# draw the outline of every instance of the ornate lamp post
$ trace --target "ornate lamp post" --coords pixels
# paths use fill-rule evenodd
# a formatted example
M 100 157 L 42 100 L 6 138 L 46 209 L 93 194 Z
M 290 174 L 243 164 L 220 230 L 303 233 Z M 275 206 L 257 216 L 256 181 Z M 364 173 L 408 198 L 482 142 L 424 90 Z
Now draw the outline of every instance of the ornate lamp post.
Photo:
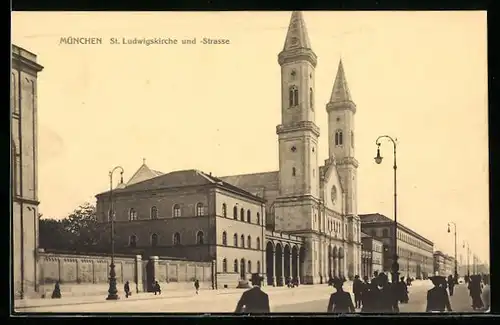
M 116 277 L 114 259 L 114 243 L 115 239 L 114 228 L 114 216 L 113 199 L 112 195 L 113 191 L 113 174 L 116 170 L 120 170 L 121 178 L 121 183 L 123 183 L 123 175 L 124 171 L 121 166 L 117 166 L 109 172 L 110 184 L 110 193 L 109 197 L 110 203 L 109 213 L 111 226 L 111 258 L 109 284 L 108 295 L 106 300 L 119 300 L 118 291 L 116 285 Z
M 469 261 L 470 249 L 469 243 L 466 241 L 464 241 L 463 244 L 463 248 L 465 248 L 466 246 L 465 244 L 467 243 L 467 253 L 466 259 L 467 265 L 467 275 L 469 278 L 470 274 L 470 265 Z
M 396 141 L 391 137 L 387 135 L 383 135 L 378 137 L 376 141 L 377 149 L 377 155 L 374 159 L 377 164 L 381 164 L 383 158 L 380 154 L 380 140 L 384 138 L 389 140 L 393 145 L 393 152 L 394 158 L 393 162 L 394 178 L 394 235 L 393 233 L 394 241 L 394 251 L 392 267 L 392 278 L 394 283 L 398 283 L 399 273 L 399 268 L 397 250 L 397 188 L 397 172 L 396 147 L 397 149 Z
M 453 222 L 449 222 L 447 232 L 450 233 L 451 233 L 451 231 L 450 226 L 453 225 L 454 229 L 454 269 L 455 283 L 458 284 L 458 275 L 457 248 L 457 228 L 455 223 Z

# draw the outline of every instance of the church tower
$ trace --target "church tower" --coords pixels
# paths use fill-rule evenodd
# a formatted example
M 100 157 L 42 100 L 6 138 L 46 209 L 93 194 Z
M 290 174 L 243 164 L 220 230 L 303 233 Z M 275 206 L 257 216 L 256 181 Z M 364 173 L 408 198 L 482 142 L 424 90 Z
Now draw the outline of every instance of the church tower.
M 279 144 L 279 194 L 275 202 L 275 231 L 284 231 L 300 234 L 306 237 L 306 254 L 304 267 L 305 279 L 300 279 L 305 283 L 316 283 L 312 275 L 318 273 L 315 263 L 318 258 L 316 254 L 318 249 L 312 238 L 315 230 L 319 230 L 319 192 L 318 147 L 319 128 L 315 123 L 315 70 L 317 63 L 317 57 L 312 50 L 305 23 L 301 12 L 296 11 L 292 14 L 283 50 L 279 53 L 278 62 L 281 67 L 281 74 L 282 122 L 276 128 Z
M 329 157 L 334 160 L 341 179 L 342 184 L 345 191 L 345 206 L 344 210 L 346 227 L 349 247 L 347 247 L 346 260 L 348 264 L 348 271 L 350 275 L 359 274 L 360 270 L 359 261 L 361 259 L 360 236 L 360 222 L 357 213 L 357 174 L 358 162 L 355 157 L 355 127 L 354 119 L 356 111 L 356 106 L 352 99 L 350 91 L 348 86 L 342 61 L 340 60 L 330 100 L 326 106 L 328 117 Z

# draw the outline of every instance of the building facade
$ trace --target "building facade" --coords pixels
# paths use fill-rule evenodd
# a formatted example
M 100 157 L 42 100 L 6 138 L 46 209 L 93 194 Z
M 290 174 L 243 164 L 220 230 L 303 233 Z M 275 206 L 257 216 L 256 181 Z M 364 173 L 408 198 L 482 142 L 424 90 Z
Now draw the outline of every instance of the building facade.
M 420 235 L 402 224 L 398 223 L 397 228 L 397 251 L 399 266 L 399 272 L 401 276 L 405 276 L 417 279 L 425 279 L 431 275 L 434 269 L 433 246 L 433 242 Z M 367 234 L 383 242 L 384 250 L 383 268 L 385 272 L 390 272 L 392 267 L 394 252 L 394 221 L 385 216 L 377 213 L 372 214 L 366 214 L 360 215 L 362 231 Z
M 434 274 L 436 275 L 445 276 L 454 275 L 455 271 L 455 261 L 454 257 L 444 253 L 443 252 L 438 250 L 439 251 L 435 251 L 433 255 L 434 259 Z
M 362 257 L 362 266 L 361 275 L 371 278 L 375 271 L 379 273 L 384 271 L 383 267 L 384 255 L 384 246 L 383 242 L 362 232 L 361 234 L 362 242 L 362 248 L 363 252 Z
M 37 63 L 36 55 L 12 44 L 12 58 L 10 99 L 11 115 L 11 175 L 12 211 L 12 226 L 11 233 L 13 237 L 12 256 L 13 275 L 15 298 L 22 298 L 30 296 L 37 291 L 37 263 L 38 233 L 38 184 L 37 161 L 38 154 L 37 137 L 37 75 L 44 68 Z
M 319 166 L 318 143 L 320 131 L 315 121 L 315 72 L 317 57 L 311 47 L 304 20 L 301 12 L 292 12 L 283 50 L 277 55 L 281 73 L 281 122 L 276 128 L 279 150 L 279 171 L 217 177 L 198 172 L 203 177 L 209 178 L 222 189 L 232 187 L 238 194 L 233 193 L 230 199 L 222 193 L 210 195 L 193 189 L 192 198 L 200 197 L 187 205 L 196 218 L 198 201 L 208 208 L 206 218 L 199 219 L 205 226 L 189 223 L 177 226 L 170 221 L 168 238 L 178 232 L 182 239 L 183 233 L 191 232 L 190 239 L 196 238 L 194 227 L 209 236 L 211 245 L 216 245 L 206 257 L 217 259 L 218 270 L 230 272 L 241 271 L 244 257 L 246 270 L 251 269 L 247 261 L 252 260 L 252 270 L 257 271 L 257 264 L 267 277 L 268 284 L 283 285 L 285 279 L 296 274 L 302 283 L 310 284 L 327 282 L 328 277 L 335 275 L 350 278 L 361 272 L 361 226 L 357 211 L 357 171 L 358 163 L 355 158 L 354 119 L 356 108 L 349 91 L 342 62 L 340 62 L 332 93 L 326 108 L 328 115 L 328 132 L 329 156 L 323 165 Z M 150 219 L 153 198 L 149 198 L 154 192 L 169 186 L 181 187 L 182 182 L 172 180 L 169 184 L 163 180 L 172 176 L 151 170 L 144 164 L 127 184 L 122 184 L 114 191 L 117 195 L 116 218 L 128 222 L 131 206 L 121 205 L 119 195 L 128 191 L 133 204 L 150 202 L 148 207 L 134 215 L 137 220 Z M 188 198 L 182 191 L 170 189 L 180 198 L 166 200 L 162 211 L 171 219 L 175 217 L 175 203 Z M 258 226 L 241 219 L 242 207 L 244 212 L 251 208 L 251 216 L 256 216 L 258 209 L 262 220 Z M 233 248 L 248 242 L 248 235 L 256 246 L 255 238 L 260 237 L 260 250 L 250 252 L 248 248 L 242 251 Z M 104 214 L 107 208 L 103 205 L 108 194 L 98 195 L 98 208 Z M 232 248 L 228 248 L 218 241 L 223 239 L 234 243 Z M 195 254 L 191 252 L 176 249 L 177 254 Z M 222 204 L 227 204 L 225 210 L 229 217 L 223 217 Z M 233 209 L 239 214 L 237 219 L 232 218 Z M 137 231 L 134 226 L 129 226 L 128 232 Z M 149 234 L 152 230 L 143 230 Z M 210 248 L 203 248 L 207 253 Z

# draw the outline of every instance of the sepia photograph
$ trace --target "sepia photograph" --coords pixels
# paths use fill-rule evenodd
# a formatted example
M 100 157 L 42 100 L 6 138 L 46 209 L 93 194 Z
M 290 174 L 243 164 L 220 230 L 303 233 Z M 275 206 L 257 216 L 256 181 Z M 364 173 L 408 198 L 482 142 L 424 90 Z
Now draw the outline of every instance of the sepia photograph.
M 347 11 L 41 12 L 13 12 L 11 16 L 11 237 L 11 310 L 13 314 L 57 313 L 205 313 L 252 314 L 287 313 L 340 314 L 422 313 L 439 315 L 490 312 L 490 281 L 487 20 L 486 11 Z

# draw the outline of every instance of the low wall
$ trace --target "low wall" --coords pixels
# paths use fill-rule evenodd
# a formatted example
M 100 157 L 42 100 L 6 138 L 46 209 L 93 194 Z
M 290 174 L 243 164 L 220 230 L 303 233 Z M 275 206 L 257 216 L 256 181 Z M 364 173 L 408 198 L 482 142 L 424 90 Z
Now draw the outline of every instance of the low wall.
M 81 254 L 53 251 L 49 252 L 41 251 L 38 253 L 39 287 L 39 294 L 43 297 L 50 298 L 56 282 L 59 281 L 62 295 L 63 297 L 72 296 L 105 295 L 108 290 L 109 276 L 111 257 L 107 255 L 86 253 Z M 193 288 L 193 279 L 198 279 L 202 288 L 212 287 L 212 270 L 211 263 L 180 260 L 172 260 L 165 257 L 144 257 L 140 255 L 120 255 L 115 255 L 114 261 L 118 292 L 123 292 L 124 282 L 129 281 L 130 289 L 135 292 L 149 291 L 153 281 L 158 281 L 164 290 L 179 290 Z

